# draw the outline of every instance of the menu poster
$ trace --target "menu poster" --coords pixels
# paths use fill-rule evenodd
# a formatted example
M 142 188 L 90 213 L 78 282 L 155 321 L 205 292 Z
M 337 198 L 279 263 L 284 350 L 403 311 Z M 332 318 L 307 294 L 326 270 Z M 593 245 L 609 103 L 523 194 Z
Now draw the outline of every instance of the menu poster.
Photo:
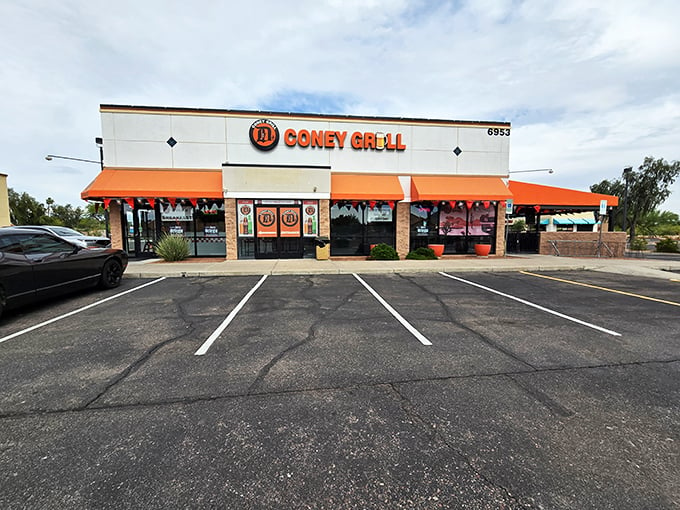
M 253 220 L 254 209 L 252 200 L 237 200 L 237 229 L 239 237 L 254 237 L 254 218 Z
M 303 201 L 303 237 L 314 237 L 318 236 L 318 201 L 311 200 Z

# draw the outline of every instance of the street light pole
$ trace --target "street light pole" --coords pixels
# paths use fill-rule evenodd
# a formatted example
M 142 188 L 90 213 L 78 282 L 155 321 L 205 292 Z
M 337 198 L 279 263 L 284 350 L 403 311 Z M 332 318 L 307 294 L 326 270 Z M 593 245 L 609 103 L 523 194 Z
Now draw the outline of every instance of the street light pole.
M 632 171 L 632 167 L 627 167 L 623 169 L 623 174 L 625 182 L 624 194 L 623 215 L 623 232 L 626 233 L 627 231 L 627 210 L 628 194 L 629 180 L 629 176 Z
M 46 155 L 45 158 L 47 161 L 51 161 L 54 159 L 61 159 L 82 162 L 98 164 L 100 165 L 100 169 L 102 172 L 104 168 L 103 145 L 103 140 L 100 136 L 95 138 L 95 143 L 99 149 L 99 153 L 100 157 L 99 161 L 87 159 L 70 157 L 50 154 Z M 105 223 L 106 237 L 110 237 L 109 216 L 108 211 L 104 208 Z

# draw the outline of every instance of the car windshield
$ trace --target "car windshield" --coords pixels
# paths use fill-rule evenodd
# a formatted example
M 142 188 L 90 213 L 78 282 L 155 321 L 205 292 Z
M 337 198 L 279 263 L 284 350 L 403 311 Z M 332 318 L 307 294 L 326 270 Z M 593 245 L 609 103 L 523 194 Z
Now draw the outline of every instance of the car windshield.
M 69 228 L 65 227 L 51 227 L 51 230 L 56 234 L 60 236 L 66 236 L 64 237 L 73 236 L 82 236 L 83 234 L 79 232 Z

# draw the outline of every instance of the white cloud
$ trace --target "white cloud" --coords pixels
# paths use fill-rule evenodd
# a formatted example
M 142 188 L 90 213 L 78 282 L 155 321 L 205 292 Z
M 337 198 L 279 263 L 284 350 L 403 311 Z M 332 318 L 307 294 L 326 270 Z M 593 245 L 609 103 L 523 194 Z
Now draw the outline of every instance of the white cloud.
M 513 169 L 555 167 L 555 175 L 527 174 L 534 180 L 581 189 L 604 178 L 618 177 L 623 166 L 640 164 L 646 155 L 680 160 L 676 140 L 680 139 L 680 97 L 676 90 L 680 75 L 680 36 L 673 25 L 680 15 L 680 3 L 661 0 L 645 4 L 633 0 L 593 2 L 582 0 L 563 2 L 504 0 L 433 2 L 335 0 L 287 2 L 261 0 L 247 4 L 233 1 L 123 0 L 113 3 L 96 0 L 34 0 L 29 3 L 0 3 L 0 68 L 4 77 L 0 82 L 1 140 L 0 171 L 9 174 L 9 185 L 43 200 L 51 195 L 57 202 L 81 205 L 78 194 L 98 172 L 97 165 L 50 163 L 43 159 L 47 152 L 98 160 L 93 140 L 100 132 L 98 105 L 104 103 L 221 108 L 261 108 L 265 105 L 320 104 L 343 109 L 335 113 L 477 120 L 507 120 L 512 122 L 511 163 Z M 667 206 L 680 213 L 679 185 Z

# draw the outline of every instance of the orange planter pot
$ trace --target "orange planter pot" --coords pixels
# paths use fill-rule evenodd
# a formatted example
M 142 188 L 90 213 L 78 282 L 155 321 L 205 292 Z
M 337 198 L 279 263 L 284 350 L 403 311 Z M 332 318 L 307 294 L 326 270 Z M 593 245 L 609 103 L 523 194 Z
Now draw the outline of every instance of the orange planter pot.
M 491 246 L 490 244 L 475 244 L 474 249 L 477 256 L 488 256 L 490 252 Z
M 435 256 L 440 257 L 443 255 L 444 249 L 444 244 L 428 244 L 428 248 L 432 249 L 434 252 Z

